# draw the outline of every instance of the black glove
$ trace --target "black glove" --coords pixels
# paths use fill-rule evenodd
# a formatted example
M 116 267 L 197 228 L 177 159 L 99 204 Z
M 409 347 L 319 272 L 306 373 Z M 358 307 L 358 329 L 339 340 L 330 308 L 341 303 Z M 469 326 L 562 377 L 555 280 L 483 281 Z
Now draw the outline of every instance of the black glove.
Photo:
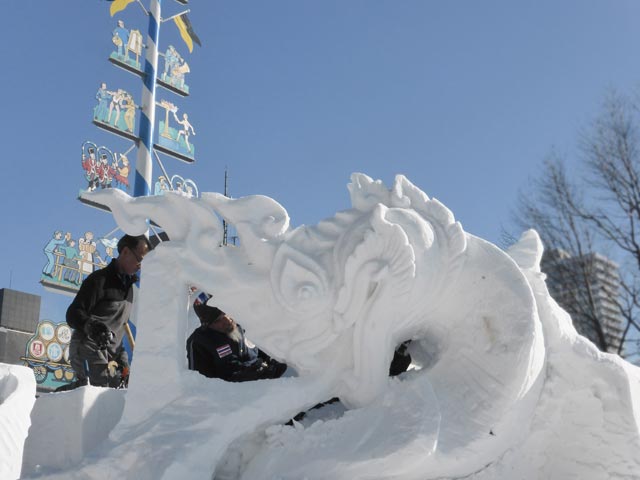
M 268 366 L 266 362 L 258 360 L 251 364 L 247 367 L 247 371 L 252 372 L 256 379 L 266 378 L 265 377 Z
M 274 379 L 282 376 L 287 368 L 287 364 L 279 362 L 275 360 L 271 359 L 268 364 L 266 368 L 266 378 Z
M 233 382 L 241 382 L 257 380 L 265 377 L 264 376 L 264 372 L 266 367 L 266 363 L 259 361 L 249 364 L 242 363 L 234 361 L 229 364 L 234 371 L 226 377 L 222 377 L 226 380 Z
M 86 323 L 84 330 L 87 336 L 97 344 L 98 348 L 102 349 L 107 347 L 114 336 L 113 332 L 111 332 L 105 324 L 101 322 L 95 320 L 91 320 Z

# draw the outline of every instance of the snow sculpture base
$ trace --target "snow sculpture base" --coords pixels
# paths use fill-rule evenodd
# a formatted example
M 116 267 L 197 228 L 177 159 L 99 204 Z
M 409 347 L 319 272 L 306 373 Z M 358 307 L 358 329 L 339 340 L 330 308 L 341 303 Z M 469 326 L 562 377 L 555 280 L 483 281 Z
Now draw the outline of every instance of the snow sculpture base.
M 121 418 L 125 400 L 126 391 L 89 386 L 66 392 L 43 394 L 37 399 L 31 413 L 32 425 L 26 442 L 23 463 L 23 474 L 27 476 L 35 475 L 43 471 L 63 471 L 73 467 L 82 461 L 84 457 L 106 440 L 111 431 Z
M 0 478 L 10 480 L 19 478 L 21 474 L 24 443 L 31 423 L 30 414 L 35 400 L 36 384 L 33 372 L 30 368 L 4 364 L 0 363 L 0 453 Z

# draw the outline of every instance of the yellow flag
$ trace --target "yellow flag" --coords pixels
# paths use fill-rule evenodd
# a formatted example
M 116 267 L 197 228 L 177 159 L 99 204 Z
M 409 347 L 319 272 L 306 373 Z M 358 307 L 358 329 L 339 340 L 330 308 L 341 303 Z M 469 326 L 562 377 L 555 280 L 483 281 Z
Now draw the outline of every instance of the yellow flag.
M 116 13 L 123 10 L 131 3 L 136 0 L 115 0 L 111 3 L 110 10 L 110 15 L 113 17 L 115 13 Z
M 195 33 L 191 24 L 186 14 L 183 14 L 173 19 L 179 29 L 180 35 L 188 47 L 190 54 L 193 50 L 193 42 L 198 43 L 196 44 L 201 45 L 200 39 Z
M 193 44 L 192 40 L 187 31 L 186 25 L 185 25 L 180 16 L 174 18 L 174 21 L 178 28 L 181 37 L 188 47 L 190 54 L 193 50 Z

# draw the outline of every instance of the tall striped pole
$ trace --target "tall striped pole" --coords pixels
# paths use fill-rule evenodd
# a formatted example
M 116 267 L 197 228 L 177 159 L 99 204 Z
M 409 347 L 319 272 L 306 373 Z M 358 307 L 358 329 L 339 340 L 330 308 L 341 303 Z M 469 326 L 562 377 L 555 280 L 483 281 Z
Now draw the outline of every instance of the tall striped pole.
M 150 0 L 149 22 L 144 71 L 140 122 L 138 135 L 140 139 L 136 164 L 136 173 L 134 187 L 134 197 L 150 195 L 152 178 L 152 161 L 153 139 L 155 120 L 155 109 L 156 75 L 158 63 L 158 46 L 161 17 L 161 0 Z

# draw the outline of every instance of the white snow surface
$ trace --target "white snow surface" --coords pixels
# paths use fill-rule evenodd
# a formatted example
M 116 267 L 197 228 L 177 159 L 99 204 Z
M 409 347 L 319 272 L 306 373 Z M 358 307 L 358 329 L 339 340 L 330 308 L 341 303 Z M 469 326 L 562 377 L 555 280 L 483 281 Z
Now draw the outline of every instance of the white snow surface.
M 32 370 L 26 367 L 10 365 L 0 363 L 0 479 L 9 479 L 18 478 L 21 474 L 24 443 L 28 433 L 31 422 L 30 413 L 35 401 L 35 379 Z
M 530 230 L 507 252 L 465 232 L 450 211 L 399 174 L 391 188 L 362 174 L 353 174 L 349 185 L 352 207 L 315 226 L 290 227 L 286 210 L 271 198 L 256 195 L 233 200 L 216 193 L 204 193 L 200 199 L 171 196 L 133 198 L 116 189 L 88 194 L 92 200 L 109 206 L 121 228 L 132 235 L 146 232 L 150 218 L 171 237 L 146 257 L 135 310 L 138 332 L 129 390 L 121 391 L 91 387 L 40 396 L 33 407 L 35 384 L 20 368 L 0 365 L 0 478 L 101 479 L 477 479 L 640 479 L 640 369 L 613 355 L 603 354 L 574 330 L 569 317 L 550 297 L 539 265 L 543 249 L 537 234 Z M 185 340 L 196 325 L 188 294 L 191 284 L 215 294 L 211 302 L 237 318 L 256 345 L 291 366 L 294 376 L 237 384 L 206 378 L 186 369 Z M 398 377 L 388 378 L 388 368 L 396 345 L 411 338 L 412 369 Z M 241 241 L 239 247 L 220 247 L 221 217 L 235 225 Z M 309 412 L 302 422 L 285 425 L 293 416 L 335 396 L 342 401 Z

